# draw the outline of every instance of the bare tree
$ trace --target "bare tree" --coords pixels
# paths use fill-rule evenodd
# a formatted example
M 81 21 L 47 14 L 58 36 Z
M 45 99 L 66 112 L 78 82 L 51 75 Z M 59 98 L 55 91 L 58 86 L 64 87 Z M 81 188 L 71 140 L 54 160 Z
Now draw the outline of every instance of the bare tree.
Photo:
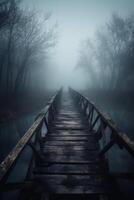
M 31 67 L 30 63 L 31 61 L 40 59 L 41 56 L 45 57 L 48 55 L 49 49 L 55 45 L 55 40 L 54 31 L 55 31 L 54 27 L 51 29 L 47 29 L 47 23 L 49 19 L 50 16 L 46 15 L 43 19 L 39 19 L 38 15 L 35 13 L 31 12 L 24 16 L 23 17 L 20 24 L 19 25 L 18 30 L 20 42 L 17 41 L 18 47 L 19 50 L 20 48 L 21 56 L 21 61 L 17 71 L 17 74 L 15 82 L 15 91 L 16 93 L 18 89 L 25 84 L 26 76 L 30 71 L 30 67 Z
M 84 69 L 87 74 L 88 72 L 89 79 L 89 83 L 91 87 L 96 87 L 98 84 L 99 79 L 98 74 L 97 68 L 96 65 L 96 59 L 95 54 L 96 56 L 95 47 L 93 43 L 89 38 L 87 39 L 81 43 L 81 48 L 79 54 L 79 58 L 78 62 L 76 66 L 76 70 L 77 69 L 83 68 Z
M 129 85 L 129 89 L 134 89 L 133 83 L 134 79 L 134 16 L 132 15 L 126 18 L 123 18 L 115 14 L 114 14 L 110 22 L 106 24 L 106 25 L 102 27 L 96 32 L 94 41 L 92 41 L 94 48 L 87 43 L 87 45 L 85 49 L 82 48 L 80 59 L 80 63 L 82 68 L 86 65 L 86 67 L 90 73 L 90 76 L 92 76 L 92 81 L 93 85 L 97 85 L 98 88 L 100 85 L 105 89 L 115 90 L 118 89 L 122 90 L 123 89 L 128 89 L 128 83 Z M 98 86 L 98 82 L 95 81 L 97 76 L 100 83 Z M 87 63 L 86 60 L 90 60 Z
M 25 90 L 23 89 L 29 86 L 25 85 L 28 83 L 27 79 L 30 77 L 29 73 L 35 73 L 36 69 L 33 63 L 37 62 L 36 63 L 38 67 L 38 61 L 46 59 L 49 53 L 51 48 L 56 44 L 55 26 L 49 27 L 49 22 L 50 14 L 46 14 L 44 17 L 40 15 L 34 11 L 28 11 L 19 9 L 19 0 L 12 0 L 12 11 L 8 20 L 7 24 L 1 29 L 0 34 L 0 89 L 6 90 L 8 95 L 12 94 L 16 95 L 21 90 Z

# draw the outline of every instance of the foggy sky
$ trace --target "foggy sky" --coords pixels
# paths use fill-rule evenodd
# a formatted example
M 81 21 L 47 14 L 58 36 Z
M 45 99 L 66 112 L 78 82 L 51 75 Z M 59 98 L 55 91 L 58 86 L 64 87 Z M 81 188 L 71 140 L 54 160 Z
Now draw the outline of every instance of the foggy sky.
M 87 83 L 82 71 L 75 71 L 73 70 L 77 62 L 79 46 L 80 46 L 80 42 L 88 37 L 93 37 L 96 28 L 102 25 L 110 19 L 111 15 L 115 12 L 122 16 L 129 14 L 134 11 L 134 0 L 23 0 L 24 7 L 34 8 L 38 10 L 42 13 L 49 12 L 49 10 L 52 14 L 52 22 L 58 22 L 58 43 L 53 56 L 51 60 L 52 69 L 56 69 L 54 74 L 51 78 L 55 81 L 55 85 L 60 86 L 61 84 L 68 85 L 72 85 L 80 87 L 80 86 L 85 87 Z

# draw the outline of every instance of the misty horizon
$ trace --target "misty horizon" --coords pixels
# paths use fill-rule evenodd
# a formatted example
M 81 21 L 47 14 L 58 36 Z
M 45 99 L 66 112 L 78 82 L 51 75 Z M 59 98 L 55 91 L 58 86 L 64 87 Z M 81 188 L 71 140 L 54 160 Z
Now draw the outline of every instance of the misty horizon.
M 73 0 L 69 1 L 63 0 L 37 0 L 39 1 L 33 0 L 32 1 L 22 0 L 23 8 L 32 9 L 37 11 L 42 14 L 51 13 L 50 23 L 53 24 L 57 23 L 57 33 L 58 37 L 56 46 L 50 58 L 50 73 L 51 73 L 50 84 L 54 83 L 53 85 L 57 86 L 58 88 L 65 85 L 65 87 L 73 85 L 76 88 L 86 88 L 88 84 L 87 77 L 85 78 L 86 74 L 81 70 L 75 70 L 79 56 L 79 49 L 84 40 L 89 37 L 94 41 L 94 35 L 97 29 L 103 27 L 110 20 L 112 15 L 116 13 L 123 17 L 127 16 L 129 14 L 134 12 L 134 0 L 127 0 L 129 1 L 123 0 L 114 1 L 106 0 L 99 1 L 89 0 Z M 52 68 L 52 74 L 51 72 Z

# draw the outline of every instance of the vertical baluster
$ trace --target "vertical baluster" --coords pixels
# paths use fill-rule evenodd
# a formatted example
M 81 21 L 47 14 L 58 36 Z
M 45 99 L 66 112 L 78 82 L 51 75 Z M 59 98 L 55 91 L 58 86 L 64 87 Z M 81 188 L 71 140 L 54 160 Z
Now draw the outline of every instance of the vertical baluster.
M 85 103 L 84 110 L 85 115 L 86 113 L 86 112 L 88 105 L 88 101 L 86 101 Z
M 92 107 L 89 119 L 89 124 L 91 127 L 93 118 L 94 111 L 94 107 Z

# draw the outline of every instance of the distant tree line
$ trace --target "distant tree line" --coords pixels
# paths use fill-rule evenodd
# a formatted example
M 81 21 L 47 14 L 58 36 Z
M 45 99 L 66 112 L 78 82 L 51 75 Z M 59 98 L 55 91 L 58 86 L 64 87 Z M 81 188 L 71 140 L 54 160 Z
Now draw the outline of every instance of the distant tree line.
M 134 15 L 131 15 L 125 18 L 121 17 L 114 13 L 110 21 L 96 31 L 94 38 L 87 38 L 82 44 L 80 49 L 79 60 L 76 67 L 77 69 L 80 68 L 84 69 L 88 73 L 89 81 L 89 88 L 94 88 L 99 89 L 110 90 L 114 91 L 117 90 L 127 91 L 126 90 L 134 91 Z
M 16 97 L 20 95 L 20 93 L 28 89 L 32 83 L 38 81 L 39 77 L 35 80 L 32 80 L 32 73 L 36 74 L 37 70 L 39 70 L 39 64 L 41 60 L 45 60 L 48 55 L 50 49 L 54 46 L 56 41 L 55 28 L 54 26 L 50 28 L 48 24 L 49 22 L 50 14 L 46 14 L 44 17 L 40 16 L 34 11 L 29 11 L 21 9 L 20 2 L 19 0 L 11 0 L 12 4 L 8 19 L 6 21 L 3 26 L 0 27 L 0 95 L 3 95 L 7 97 L 12 96 Z M 45 65 L 44 67 L 44 73 L 45 71 Z M 45 79 L 45 74 L 44 77 Z

